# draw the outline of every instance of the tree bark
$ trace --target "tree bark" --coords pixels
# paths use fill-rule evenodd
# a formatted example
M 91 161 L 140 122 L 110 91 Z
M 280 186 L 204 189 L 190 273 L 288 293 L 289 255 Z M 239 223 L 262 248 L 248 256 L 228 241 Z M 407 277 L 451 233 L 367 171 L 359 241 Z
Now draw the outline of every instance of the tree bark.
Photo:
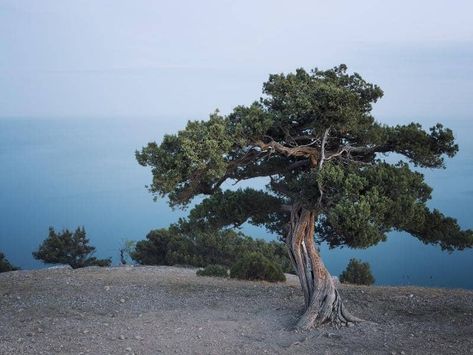
M 305 301 L 305 311 L 295 327 L 306 330 L 329 322 L 339 326 L 362 321 L 349 313 L 344 307 L 339 293 L 334 284 L 333 279 L 324 265 L 316 248 L 314 238 L 316 212 L 308 210 L 296 204 L 292 206 L 290 227 L 286 240 L 289 251 L 290 258 L 301 283 Z

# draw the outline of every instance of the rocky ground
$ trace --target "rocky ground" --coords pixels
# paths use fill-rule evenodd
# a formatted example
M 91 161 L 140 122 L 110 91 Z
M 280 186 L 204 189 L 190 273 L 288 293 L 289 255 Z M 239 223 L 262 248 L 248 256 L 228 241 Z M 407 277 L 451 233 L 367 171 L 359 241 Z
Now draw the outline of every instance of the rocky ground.
M 53 270 L 19 271 L 0 274 L 0 354 L 7 354 L 208 354 L 307 354 L 376 353 L 399 354 L 456 354 L 473 353 L 473 291 L 447 290 L 409 287 L 375 287 L 341 286 L 341 293 L 351 312 L 367 321 L 354 327 L 336 329 L 328 326 L 309 332 L 297 332 L 292 329 L 300 313 L 303 301 L 297 279 L 289 274 L 287 282 L 278 284 L 240 281 L 196 276 L 194 269 L 167 267 L 117 267 L 113 268 L 59 269 Z

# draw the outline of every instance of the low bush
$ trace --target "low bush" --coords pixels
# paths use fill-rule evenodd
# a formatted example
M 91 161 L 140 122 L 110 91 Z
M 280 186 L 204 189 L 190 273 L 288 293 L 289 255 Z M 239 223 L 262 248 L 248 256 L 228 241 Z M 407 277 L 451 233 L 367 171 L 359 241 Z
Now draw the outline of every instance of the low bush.
M 18 268 L 12 265 L 8 260 L 5 255 L 1 252 L 0 253 L 0 272 L 5 272 L 18 270 Z
M 219 265 L 209 265 L 202 269 L 199 270 L 195 273 L 199 276 L 205 276 L 224 277 L 228 277 L 228 270 L 226 267 Z
M 54 230 L 54 228 L 50 227 L 48 237 L 42 242 L 37 251 L 33 252 L 34 258 L 50 264 L 69 264 L 73 269 L 89 266 L 110 266 L 112 259 L 98 259 L 92 256 L 95 251 L 95 247 L 89 245 L 89 240 L 86 236 L 85 228 L 78 228 L 73 232 L 66 229 L 59 233 Z
M 188 238 L 182 235 L 166 229 L 157 229 L 149 232 L 146 237 L 146 240 L 138 241 L 135 246 L 134 250 L 130 254 L 133 260 L 142 265 L 187 265 L 200 267 L 206 265 L 198 254 L 195 244 Z
M 282 271 L 280 266 L 270 260 L 260 253 L 253 252 L 245 255 L 232 266 L 230 272 L 230 277 L 233 278 L 249 280 L 262 280 L 272 282 L 285 281 L 286 279 L 284 274 Z
M 341 283 L 347 283 L 361 285 L 372 285 L 375 281 L 371 271 L 369 263 L 356 259 L 351 259 L 348 264 L 346 269 L 341 273 L 339 278 Z
M 253 252 L 258 252 L 277 264 L 285 272 L 291 272 L 292 268 L 285 244 L 280 242 L 267 242 L 263 240 L 255 240 L 243 234 L 228 229 L 219 231 L 205 231 L 199 230 L 193 231 L 189 228 L 184 230 L 175 226 L 168 229 L 151 230 L 144 240 L 137 242 L 134 251 L 130 253 L 133 260 L 142 265 L 186 265 L 198 267 L 204 267 L 208 265 L 221 265 L 229 268 L 246 254 Z

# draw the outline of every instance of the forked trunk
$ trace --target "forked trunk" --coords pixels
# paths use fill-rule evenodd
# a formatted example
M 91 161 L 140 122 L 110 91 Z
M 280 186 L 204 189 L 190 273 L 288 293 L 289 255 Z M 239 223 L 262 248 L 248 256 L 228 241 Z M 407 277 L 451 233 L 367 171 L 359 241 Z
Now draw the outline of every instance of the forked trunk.
M 345 309 L 331 276 L 325 267 L 315 246 L 314 236 L 315 220 L 316 215 L 314 211 L 310 211 L 300 206 L 296 205 L 292 207 L 290 229 L 286 241 L 289 251 L 290 257 L 300 281 L 304 295 L 305 303 L 305 311 L 297 324 L 297 328 L 304 329 L 309 329 L 328 322 L 334 323 L 336 325 L 347 325 L 349 323 L 362 321 L 353 316 Z

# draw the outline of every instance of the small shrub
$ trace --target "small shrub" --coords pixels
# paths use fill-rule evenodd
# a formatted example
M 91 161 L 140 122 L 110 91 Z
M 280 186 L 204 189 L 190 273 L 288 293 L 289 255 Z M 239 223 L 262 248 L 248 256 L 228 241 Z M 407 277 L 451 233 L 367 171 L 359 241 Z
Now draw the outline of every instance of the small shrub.
M 342 273 L 339 278 L 341 283 L 348 283 L 360 285 L 372 285 L 375 281 L 371 271 L 369 263 L 359 260 L 355 259 L 351 259 L 348 264 L 346 269 Z
M 98 259 L 92 256 L 96 248 L 89 244 L 89 240 L 86 236 L 85 228 L 78 228 L 73 232 L 66 229 L 59 233 L 54 230 L 54 228 L 50 227 L 48 237 L 42 242 L 37 251 L 32 253 L 35 259 L 41 260 L 45 263 L 58 264 L 69 264 L 73 269 L 89 266 L 110 266 L 112 259 Z
M 260 253 L 253 252 L 245 255 L 231 267 L 230 273 L 230 277 L 233 278 L 249 280 L 262 280 L 272 282 L 285 281 L 286 279 L 279 265 L 271 261 Z
M 18 270 L 18 268 L 12 265 L 8 260 L 5 255 L 1 252 L 0 253 L 0 272 L 5 272 Z
M 202 269 L 199 270 L 195 273 L 199 276 L 205 276 L 224 277 L 228 277 L 228 270 L 226 267 L 219 265 L 209 265 Z

